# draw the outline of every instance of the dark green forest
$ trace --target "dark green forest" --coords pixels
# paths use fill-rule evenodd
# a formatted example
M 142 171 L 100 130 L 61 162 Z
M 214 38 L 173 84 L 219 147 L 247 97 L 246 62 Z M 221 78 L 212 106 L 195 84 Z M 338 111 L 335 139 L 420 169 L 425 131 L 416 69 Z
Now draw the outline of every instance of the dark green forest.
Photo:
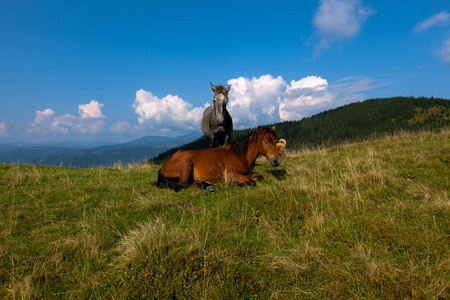
M 295 121 L 288 121 L 271 124 L 266 126 L 275 126 L 279 138 L 284 138 L 287 142 L 287 149 L 299 149 L 304 147 L 331 146 L 344 142 L 362 141 L 381 135 L 404 131 L 435 130 L 445 127 L 450 127 L 450 100 L 439 98 L 392 97 L 372 99 L 350 104 L 334 109 L 325 111 L 310 117 Z M 171 155 L 180 149 L 187 150 L 203 148 L 210 148 L 206 140 L 203 136 L 195 141 L 179 147 L 171 149 L 159 155 L 152 161 L 156 163 L 161 163 Z M 243 137 L 257 128 L 250 128 L 243 130 L 234 130 L 232 136 L 232 141 Z

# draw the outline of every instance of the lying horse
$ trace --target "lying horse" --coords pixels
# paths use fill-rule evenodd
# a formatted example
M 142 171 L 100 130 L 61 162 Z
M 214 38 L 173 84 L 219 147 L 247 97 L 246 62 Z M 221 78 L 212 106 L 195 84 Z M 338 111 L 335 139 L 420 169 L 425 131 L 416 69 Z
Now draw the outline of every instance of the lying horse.
M 228 93 L 232 85 L 229 85 L 227 89 L 222 85 L 214 86 L 211 82 L 210 84 L 214 93 L 213 104 L 205 109 L 201 122 L 201 129 L 208 140 L 211 148 L 215 148 L 215 142 L 218 140 L 219 146 L 230 142 L 233 125 L 232 119 L 226 107 L 228 100 Z
M 226 178 L 240 186 L 247 185 L 255 186 L 255 180 L 262 180 L 264 176 L 252 174 L 255 164 L 257 158 L 262 155 L 275 167 L 280 164 L 280 157 L 276 147 L 276 143 L 278 138 L 275 132 L 275 127 L 270 128 L 266 127 L 258 127 L 258 130 L 237 141 L 212 149 L 201 149 L 186 151 L 181 150 L 172 155 L 162 166 L 158 173 L 157 186 L 161 188 L 170 188 L 175 190 L 179 190 L 190 186 L 195 182 L 201 182 L 201 187 L 210 191 L 215 191 L 210 182 L 216 182 Z

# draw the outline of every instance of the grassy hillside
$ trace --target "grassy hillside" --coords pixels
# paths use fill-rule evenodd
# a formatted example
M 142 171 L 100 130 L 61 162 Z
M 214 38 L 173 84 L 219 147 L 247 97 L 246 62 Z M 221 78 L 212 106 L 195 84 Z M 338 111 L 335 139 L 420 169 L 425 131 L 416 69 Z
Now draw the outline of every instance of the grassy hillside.
M 291 299 L 370 298 L 450 298 L 450 210 L 449 189 L 450 131 L 446 129 L 439 132 L 407 133 L 375 140 L 326 148 L 315 148 L 289 153 L 279 168 L 273 168 L 264 160 L 259 160 L 255 170 L 267 178 L 255 187 L 241 188 L 225 182 L 214 185 L 219 193 L 213 194 L 194 188 L 176 192 L 155 188 L 157 165 L 142 165 L 131 167 L 77 169 L 18 165 L 0 165 L 0 298 L 113 298 L 117 299 L 157 298 L 232 299 L 265 298 Z
M 290 121 L 272 124 L 270 126 L 275 125 L 279 137 L 287 140 L 287 149 L 301 149 L 302 147 L 331 146 L 344 142 L 352 142 L 365 140 L 370 137 L 383 135 L 387 132 L 391 134 L 400 131 L 430 130 L 450 127 L 450 100 L 434 98 L 394 97 L 381 99 L 372 99 L 361 102 L 353 103 L 334 109 L 297 121 Z M 193 142 L 167 151 L 158 155 L 153 161 L 161 162 L 180 149 L 186 150 L 191 149 L 210 148 L 205 138 L 201 138 Z M 232 140 L 237 140 L 252 131 L 252 129 L 233 130 Z

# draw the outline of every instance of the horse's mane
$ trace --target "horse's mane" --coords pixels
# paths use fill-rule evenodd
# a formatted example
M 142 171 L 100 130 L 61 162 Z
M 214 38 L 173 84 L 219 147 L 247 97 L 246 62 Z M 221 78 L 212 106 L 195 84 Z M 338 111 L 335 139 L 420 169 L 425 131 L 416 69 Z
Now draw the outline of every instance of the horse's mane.
M 223 85 L 217 85 L 215 89 L 215 94 L 219 94 L 221 93 L 225 95 L 227 95 L 228 91 L 228 89 Z
M 246 136 L 236 141 L 232 142 L 228 144 L 232 151 L 236 153 L 238 156 L 243 157 L 246 155 L 248 147 L 249 139 L 254 135 L 258 134 L 258 130 L 250 133 Z M 267 131 L 265 132 L 272 134 L 278 141 L 278 137 L 275 131 L 268 127 L 263 127 L 261 128 Z

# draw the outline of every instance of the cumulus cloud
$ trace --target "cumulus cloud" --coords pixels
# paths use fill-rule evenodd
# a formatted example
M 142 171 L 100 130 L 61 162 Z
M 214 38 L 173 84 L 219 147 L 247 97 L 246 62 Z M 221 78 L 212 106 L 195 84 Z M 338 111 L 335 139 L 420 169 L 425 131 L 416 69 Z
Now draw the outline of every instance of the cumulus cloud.
M 264 75 L 258 78 L 254 77 L 250 79 L 242 77 L 228 80 L 228 84 L 232 85 L 229 95 L 229 101 L 228 108 L 233 118 L 233 122 L 240 128 L 259 126 L 262 119 L 265 122 L 274 122 L 279 120 L 277 112 L 277 99 L 282 94 L 286 84 L 285 80 L 280 76 L 275 78 L 270 75 Z
M 201 119 L 203 115 L 204 107 L 195 107 L 178 96 L 168 95 L 162 98 L 159 98 L 148 91 L 142 89 L 137 91 L 135 101 L 132 107 L 139 116 L 138 119 L 140 126 L 146 128 L 158 131 L 158 133 L 168 133 L 185 131 L 190 130 L 198 130 Z
M 320 5 L 317 11 L 314 15 L 312 23 L 316 27 L 320 41 L 316 47 L 316 53 L 319 53 L 323 49 L 329 48 L 332 43 L 353 37 L 360 32 L 362 24 L 366 22 L 369 16 L 375 13 L 375 11 L 368 7 L 362 5 L 362 0 L 322 0 Z
M 415 25 L 414 30 L 416 32 L 422 32 L 427 30 L 433 27 L 441 26 L 445 26 L 450 24 L 450 14 L 445 11 L 438 13 L 427 19 L 422 20 Z
M 67 135 L 71 133 L 92 134 L 97 134 L 102 131 L 104 122 L 102 118 L 105 118 L 101 112 L 102 104 L 94 100 L 93 100 L 88 104 L 83 104 L 79 105 L 79 116 L 69 115 L 71 114 L 57 115 L 55 111 L 49 108 L 42 111 L 36 111 L 36 116 L 34 122 L 31 123 L 31 128 L 26 132 L 38 134 Z
M 227 82 L 232 85 L 229 95 L 229 109 L 237 128 L 255 127 L 256 125 L 272 123 L 280 121 L 296 120 L 355 101 L 360 101 L 365 99 L 364 92 L 383 86 L 390 84 L 388 83 L 377 83 L 373 80 L 368 78 L 354 78 L 350 77 L 344 78 L 330 86 L 327 80 L 319 76 L 307 76 L 296 81 L 292 80 L 288 85 L 282 77 L 275 78 L 270 75 L 265 75 L 258 78 L 249 79 L 245 78 L 232 79 Z
M 278 99 L 279 107 L 279 114 L 280 120 L 293 120 L 300 119 L 314 112 L 322 110 L 333 101 L 335 97 L 328 89 L 328 80 L 315 76 L 309 76 L 296 81 L 292 80 L 290 84 L 286 88 L 285 93 Z
M 292 80 L 289 86 L 288 85 L 285 91 L 289 93 L 298 90 L 310 89 L 314 91 L 319 91 L 324 90 L 326 89 L 328 85 L 328 81 L 327 80 L 320 77 L 314 76 L 309 76 L 296 81 Z
M 292 80 L 289 84 L 280 76 L 264 75 L 259 77 L 247 78 L 242 77 L 230 79 L 226 82 L 232 85 L 229 95 L 229 101 L 227 107 L 233 119 L 234 127 L 238 129 L 253 127 L 260 125 L 290 120 L 296 120 L 352 102 L 365 99 L 364 92 L 387 84 L 377 84 L 373 80 L 366 78 L 359 79 L 350 77 L 344 78 L 334 84 L 330 85 L 326 79 L 319 76 L 309 76 L 296 80 Z M 200 129 L 200 123 L 205 107 L 195 107 L 177 96 L 169 95 L 163 98 L 158 98 L 150 92 L 139 90 L 136 94 L 136 99 L 133 106 L 138 115 L 141 128 L 149 128 L 160 134 L 166 135 Z M 118 132 L 121 127 L 129 128 L 129 124 L 118 122 L 109 129 Z
M 2 136 L 6 136 L 7 134 L 7 128 L 5 124 L 5 122 L 1 122 L 3 123 L 0 123 L 0 137 Z
M 79 105 L 79 114 L 82 119 L 95 118 L 104 118 L 104 117 L 101 111 L 104 105 L 94 100 L 90 100 L 92 101 L 88 104 L 83 104 Z

